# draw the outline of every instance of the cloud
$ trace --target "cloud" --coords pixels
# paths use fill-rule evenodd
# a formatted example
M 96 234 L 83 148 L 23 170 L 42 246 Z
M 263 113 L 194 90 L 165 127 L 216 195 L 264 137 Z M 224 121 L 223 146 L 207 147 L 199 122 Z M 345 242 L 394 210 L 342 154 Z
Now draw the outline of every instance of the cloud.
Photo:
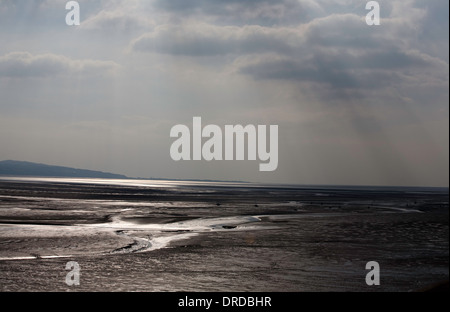
M 299 38 L 294 29 L 283 28 L 281 29 L 264 27 L 256 25 L 239 27 L 235 26 L 227 26 L 223 27 L 202 23 L 198 23 L 181 26 L 173 25 L 163 25 L 156 28 L 153 32 L 145 34 L 141 36 L 132 42 L 132 50 L 140 52 L 154 52 L 159 53 L 200 57 L 205 56 L 212 56 L 232 54 L 238 54 L 276 52 L 287 53 L 299 43 L 295 43 Z
M 2 153 L 11 158 L 35 155 L 57 162 L 65 159 L 83 166 L 95 163 L 101 166 L 116 158 L 104 171 L 121 171 L 130 176 L 142 175 L 142 167 L 148 176 L 219 178 L 305 183 L 448 184 L 448 161 L 448 0 L 381 0 L 381 26 L 370 27 L 365 24 L 365 0 L 150 0 L 81 0 L 81 27 L 70 27 L 65 24 L 65 0 L 0 0 L 0 103 Z M 280 171 L 269 177 L 254 175 L 251 170 L 228 170 L 235 165 L 209 164 L 173 164 L 167 156 L 171 141 L 166 136 L 172 125 L 191 121 L 193 116 L 202 116 L 206 122 L 217 124 L 278 124 L 280 128 Z M 414 182 L 408 177 L 417 174 L 419 178 Z M 387 177 L 383 178 L 382 168 L 387 168 Z M 140 117 L 121 118 L 127 114 Z
M 195 0 L 191 1 L 179 0 L 168 1 L 162 0 L 154 0 L 153 7 L 160 11 L 168 12 L 176 16 L 183 16 L 183 18 L 202 18 L 207 17 L 218 22 L 234 23 L 235 24 L 256 24 L 265 25 L 297 23 L 300 20 L 306 21 L 310 19 L 309 13 L 320 10 L 320 6 L 313 0 L 304 1 L 288 0 L 249 0 L 245 1 L 237 0 Z
M 119 65 L 111 61 L 103 61 L 84 59 L 86 60 L 74 60 L 61 55 L 51 54 L 42 54 L 34 55 L 28 52 L 12 52 L 0 57 L 0 77 L 28 78 L 29 77 L 49 77 L 54 76 L 75 74 L 90 75 L 105 75 L 114 73 L 118 69 Z
M 257 80 L 271 79 L 276 80 L 306 81 L 326 84 L 335 88 L 358 88 L 362 89 L 386 87 L 406 79 L 403 75 L 413 76 L 413 74 L 423 78 L 422 83 L 430 82 L 432 78 L 445 80 L 445 76 L 448 72 L 445 68 L 446 63 L 440 60 L 415 51 L 400 51 L 396 50 L 386 51 L 361 51 L 356 55 L 335 53 L 318 50 L 303 58 L 297 59 L 274 55 L 252 56 L 242 58 L 237 60 L 234 65 L 237 72 L 250 76 Z
M 83 27 L 87 29 L 105 29 L 103 28 L 110 29 L 130 29 L 139 28 L 141 22 L 135 18 L 125 15 L 121 12 L 113 12 L 103 11 L 92 18 L 87 20 L 83 23 Z
M 248 75 L 257 80 L 265 80 L 263 79 L 278 80 L 305 81 L 320 83 L 325 83 L 336 88 L 359 88 L 363 87 L 362 82 L 355 77 L 344 70 L 326 66 L 318 60 L 317 56 L 313 57 L 309 62 L 302 62 L 287 58 L 282 58 L 275 56 L 265 56 L 261 57 L 252 57 L 245 61 L 243 65 L 238 67 L 238 72 L 244 74 Z
M 102 10 L 97 14 L 92 16 L 87 19 L 81 24 L 81 28 L 87 30 L 102 30 L 107 31 L 112 33 L 134 31 L 139 31 L 143 29 L 147 29 L 154 25 L 150 19 L 140 16 L 134 12 L 126 12 L 120 8 L 113 10 Z
M 212 24 L 190 22 L 183 25 L 162 25 L 150 32 L 139 37 L 132 42 L 132 51 L 173 55 L 179 57 L 188 56 L 201 61 L 204 56 L 218 57 L 218 62 L 222 61 L 225 67 L 233 67 L 233 72 L 260 80 L 285 80 L 317 83 L 330 86 L 335 89 L 358 88 L 382 88 L 394 84 L 407 82 L 412 76 L 421 77 L 423 84 L 438 79 L 449 81 L 445 77 L 448 72 L 448 63 L 411 47 L 411 43 L 392 36 L 392 33 L 401 34 L 412 24 L 405 18 L 395 15 L 399 8 L 394 6 L 394 17 L 383 22 L 384 26 L 377 29 L 367 26 L 363 17 L 352 14 L 335 14 L 315 19 L 308 23 L 294 26 L 269 27 L 257 25 L 233 26 L 220 26 Z M 422 10 L 413 10 L 417 18 L 424 16 Z

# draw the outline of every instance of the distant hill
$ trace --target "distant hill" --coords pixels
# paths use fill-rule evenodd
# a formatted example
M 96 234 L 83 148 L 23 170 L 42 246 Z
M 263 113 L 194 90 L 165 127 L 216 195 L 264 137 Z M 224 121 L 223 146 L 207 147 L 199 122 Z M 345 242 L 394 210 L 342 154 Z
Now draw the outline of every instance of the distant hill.
M 23 176 L 46 177 L 58 177 L 97 178 L 120 179 L 126 179 L 129 178 L 123 175 L 90 170 L 70 168 L 70 167 L 55 166 L 43 164 L 21 161 L 7 160 L 5 161 L 0 161 L 0 176 Z

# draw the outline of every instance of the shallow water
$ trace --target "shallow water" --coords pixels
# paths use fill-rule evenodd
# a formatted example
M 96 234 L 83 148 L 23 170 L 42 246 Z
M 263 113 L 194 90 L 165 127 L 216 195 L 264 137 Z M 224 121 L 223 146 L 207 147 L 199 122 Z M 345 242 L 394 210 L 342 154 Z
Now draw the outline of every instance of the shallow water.
M 0 290 L 5 291 L 373 291 L 412 291 L 448 278 L 448 189 L 320 187 L 279 186 L 239 183 L 200 183 L 173 181 L 149 181 L 69 179 L 11 179 L 0 182 Z M 81 270 L 80 286 L 68 286 L 65 282 L 67 261 L 78 261 Z M 367 286 L 365 264 L 376 260 L 380 265 L 381 286 Z

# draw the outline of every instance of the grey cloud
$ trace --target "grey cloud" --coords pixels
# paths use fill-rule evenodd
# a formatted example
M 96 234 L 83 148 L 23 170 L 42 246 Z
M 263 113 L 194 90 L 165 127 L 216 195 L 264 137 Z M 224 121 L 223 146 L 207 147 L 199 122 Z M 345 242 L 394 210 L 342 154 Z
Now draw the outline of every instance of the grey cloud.
M 57 75 L 69 69 L 68 63 L 59 57 L 45 56 L 34 56 L 26 52 L 13 52 L 1 57 L 0 58 L 0 75 L 8 77 L 24 77 L 26 76 L 31 77 Z
M 447 63 L 449 60 L 449 44 L 448 40 L 442 40 L 445 38 L 449 39 L 449 1 L 433 0 L 426 1 L 417 1 L 417 5 L 424 7 L 428 10 L 423 22 L 423 26 L 419 32 L 417 41 L 421 43 L 421 49 L 429 54 L 444 59 Z
M 199 25 L 177 26 L 163 26 L 156 28 L 154 32 L 146 34 L 136 39 L 132 45 L 132 50 L 143 52 L 154 52 L 166 54 L 197 56 L 209 56 L 233 54 L 264 53 L 274 51 L 281 53 L 287 53 L 293 50 L 298 43 L 296 42 L 299 38 L 294 30 L 286 29 L 275 29 L 258 26 L 250 26 L 240 27 L 232 26 L 222 27 L 205 24 L 197 24 Z
M 362 88 L 362 83 L 352 75 L 345 71 L 337 69 L 331 66 L 324 66 L 321 64 L 315 64 L 311 62 L 301 62 L 290 59 L 269 59 L 265 60 L 262 58 L 256 62 L 242 66 L 239 70 L 239 72 L 250 76 L 257 80 L 262 80 L 266 79 L 277 80 L 307 81 L 314 82 L 325 83 L 337 88 Z
M 84 60 L 73 60 L 64 56 L 52 54 L 44 54 L 36 55 L 26 52 L 13 52 L 0 57 L 0 77 L 14 77 L 18 78 L 35 77 L 45 77 L 69 74 L 80 74 L 95 75 L 111 73 L 118 69 L 119 65 L 110 61 Z
M 335 88 L 380 88 L 392 85 L 401 85 L 407 83 L 407 77 L 418 77 L 424 83 L 438 79 L 443 79 L 448 82 L 448 63 L 440 59 L 421 52 L 409 45 L 405 45 L 405 39 L 392 36 L 391 32 L 399 33 L 410 24 L 399 20 L 386 21 L 388 25 L 378 29 L 365 26 L 362 18 L 351 14 L 339 15 L 335 14 L 323 18 L 317 19 L 308 24 L 302 35 L 304 40 L 299 40 L 304 50 L 296 55 L 284 55 L 276 59 L 250 59 L 247 64 L 241 62 L 239 72 L 250 76 L 256 79 L 282 79 L 286 80 L 319 82 L 327 84 Z
M 172 13 L 178 16 L 189 17 L 204 16 L 213 17 L 220 23 L 232 23 L 240 25 L 245 24 L 274 25 L 272 24 L 289 24 L 296 23 L 300 20 L 305 21 L 310 20 L 309 13 L 320 8 L 313 0 L 306 1 L 286 0 L 249 0 L 245 1 L 237 0 L 195 0 L 191 1 L 179 0 L 168 1 L 164 0 L 155 0 L 154 7 L 160 10 Z
M 152 25 L 151 21 L 142 17 L 135 13 L 127 13 L 120 9 L 114 10 L 102 10 L 97 14 L 92 16 L 87 19 L 81 24 L 81 28 L 87 30 L 97 30 L 106 31 L 112 33 L 122 32 L 139 31 L 146 29 Z
M 224 55 L 232 55 L 238 60 L 233 63 L 236 72 L 249 76 L 257 80 L 271 79 L 276 80 L 307 81 L 326 84 L 335 88 L 381 88 L 402 80 L 402 71 L 407 71 L 406 75 L 417 74 L 426 80 L 431 76 L 444 76 L 449 65 L 443 61 L 413 49 L 406 49 L 401 40 L 392 37 L 390 31 L 405 27 L 399 20 L 392 21 L 384 28 L 375 29 L 365 25 L 364 18 L 353 14 L 333 14 L 326 17 L 316 19 L 309 23 L 294 27 L 234 26 L 219 26 L 202 23 L 179 26 L 160 26 L 151 33 L 146 34 L 133 41 L 132 49 L 136 51 L 196 57 L 209 56 L 222 56 L 225 62 L 229 61 Z
M 305 40 L 307 40 L 308 44 L 316 46 L 319 45 L 322 47 L 327 48 L 353 47 L 376 48 L 380 46 L 380 42 L 383 42 L 383 45 L 391 45 L 391 40 L 381 35 L 383 34 L 382 30 L 374 31 L 374 29 L 367 26 L 362 16 L 346 13 L 348 14 L 332 14 L 325 17 L 318 18 L 308 23 L 304 33 Z
M 420 72 L 425 69 L 433 70 L 436 77 L 446 71 L 438 66 L 445 66 L 445 62 L 416 53 L 397 51 L 360 51 L 360 55 L 340 54 L 315 50 L 310 56 L 299 59 L 284 57 L 263 56 L 258 58 L 253 57 L 236 64 L 238 72 L 248 75 L 257 80 L 271 79 L 276 80 L 307 81 L 326 84 L 334 88 L 356 88 L 360 89 L 371 88 L 381 88 L 402 80 L 401 74 L 403 70 L 423 76 L 426 83 L 426 74 Z

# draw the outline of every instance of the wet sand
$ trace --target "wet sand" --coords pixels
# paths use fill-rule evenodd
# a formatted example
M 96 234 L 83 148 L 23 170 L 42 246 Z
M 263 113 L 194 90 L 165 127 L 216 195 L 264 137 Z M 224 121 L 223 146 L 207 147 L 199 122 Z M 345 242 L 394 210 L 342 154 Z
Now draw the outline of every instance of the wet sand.
M 244 184 L 174 182 L 170 187 L 153 181 L 150 186 L 108 181 L 97 183 L 90 181 L 0 181 L 0 291 L 282 291 L 414 291 L 448 279 L 448 189 L 299 187 Z M 376 288 L 365 284 L 365 263 L 376 260 L 380 263 L 382 284 Z M 70 287 L 64 283 L 66 261 L 78 261 L 82 275 L 80 286 Z

